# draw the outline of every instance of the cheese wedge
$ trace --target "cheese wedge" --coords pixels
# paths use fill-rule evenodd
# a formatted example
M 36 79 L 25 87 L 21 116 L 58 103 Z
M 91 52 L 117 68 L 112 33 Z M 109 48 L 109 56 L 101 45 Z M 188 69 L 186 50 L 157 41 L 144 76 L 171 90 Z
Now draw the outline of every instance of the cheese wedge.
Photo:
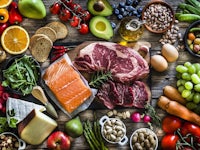
M 24 140 L 26 142 L 32 145 L 38 145 L 42 143 L 50 134 L 57 126 L 57 122 L 48 116 L 41 112 L 35 109 L 29 113 L 27 117 L 18 124 L 18 132 L 20 136 L 20 138 Z
M 11 117 L 8 113 L 13 110 L 14 110 L 15 115 L 12 118 L 16 119 L 18 123 L 24 119 L 33 109 L 36 109 L 42 112 L 43 111 L 47 110 L 46 109 L 44 106 L 40 105 L 30 102 L 19 99 L 9 97 L 6 103 L 6 114 L 8 123 L 10 124 L 10 119 Z

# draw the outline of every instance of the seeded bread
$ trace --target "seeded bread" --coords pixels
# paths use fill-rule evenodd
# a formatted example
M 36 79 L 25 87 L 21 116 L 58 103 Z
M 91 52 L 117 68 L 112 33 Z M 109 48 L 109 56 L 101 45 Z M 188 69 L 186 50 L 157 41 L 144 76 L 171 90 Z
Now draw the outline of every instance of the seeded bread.
M 51 39 L 52 42 L 55 42 L 57 39 L 57 35 L 55 30 L 49 27 L 42 27 L 38 29 L 35 34 L 43 34 L 47 36 Z
M 45 26 L 48 27 L 49 27 L 56 31 L 57 39 L 64 39 L 68 34 L 68 30 L 65 24 L 62 23 L 57 21 L 55 21 L 50 23 L 49 23 Z
M 45 62 L 47 60 L 53 45 L 53 42 L 47 37 L 42 36 L 37 38 L 32 42 L 30 49 L 31 53 L 35 59 L 39 62 Z

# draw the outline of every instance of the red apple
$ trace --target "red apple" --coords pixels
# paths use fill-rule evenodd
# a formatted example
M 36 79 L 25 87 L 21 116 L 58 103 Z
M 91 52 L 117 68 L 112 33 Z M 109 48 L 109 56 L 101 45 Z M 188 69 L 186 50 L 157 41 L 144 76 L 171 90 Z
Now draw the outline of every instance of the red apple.
M 70 137 L 63 132 L 61 131 L 56 131 L 54 132 L 48 137 L 47 141 L 47 145 L 48 149 L 55 150 L 69 150 L 70 148 Z

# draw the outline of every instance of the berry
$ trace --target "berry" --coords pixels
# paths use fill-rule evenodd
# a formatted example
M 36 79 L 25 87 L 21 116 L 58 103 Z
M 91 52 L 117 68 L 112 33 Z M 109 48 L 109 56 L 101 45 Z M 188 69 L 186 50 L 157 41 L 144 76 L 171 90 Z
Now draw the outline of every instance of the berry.
M 115 9 L 114 12 L 117 16 L 120 12 L 119 9 Z
M 111 25 L 113 29 L 115 29 L 117 25 L 115 24 L 117 23 L 111 22 Z
M 120 13 L 117 17 L 120 21 L 123 17 Z
M 126 5 L 130 5 L 129 6 L 133 4 L 133 0 L 126 0 L 125 4 L 126 2 Z
M 137 10 L 138 13 L 142 13 L 143 8 L 141 7 L 140 6 Z
M 120 2 L 119 5 L 119 7 L 124 8 L 125 7 L 125 3 L 124 2 Z

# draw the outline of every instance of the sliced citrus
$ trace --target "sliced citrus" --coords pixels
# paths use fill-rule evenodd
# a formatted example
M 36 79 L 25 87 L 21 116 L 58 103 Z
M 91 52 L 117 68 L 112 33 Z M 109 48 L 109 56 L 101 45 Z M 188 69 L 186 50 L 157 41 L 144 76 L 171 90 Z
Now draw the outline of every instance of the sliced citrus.
M 0 0 L 0 8 L 4 8 L 8 6 L 12 1 L 13 0 Z
M 21 27 L 17 25 L 12 25 L 14 26 L 10 26 L 4 30 L 3 34 L 2 32 L 1 40 L 2 48 L 3 46 L 4 50 L 11 54 L 20 54 L 26 51 L 29 45 L 30 40 L 28 32 L 22 27 Z

